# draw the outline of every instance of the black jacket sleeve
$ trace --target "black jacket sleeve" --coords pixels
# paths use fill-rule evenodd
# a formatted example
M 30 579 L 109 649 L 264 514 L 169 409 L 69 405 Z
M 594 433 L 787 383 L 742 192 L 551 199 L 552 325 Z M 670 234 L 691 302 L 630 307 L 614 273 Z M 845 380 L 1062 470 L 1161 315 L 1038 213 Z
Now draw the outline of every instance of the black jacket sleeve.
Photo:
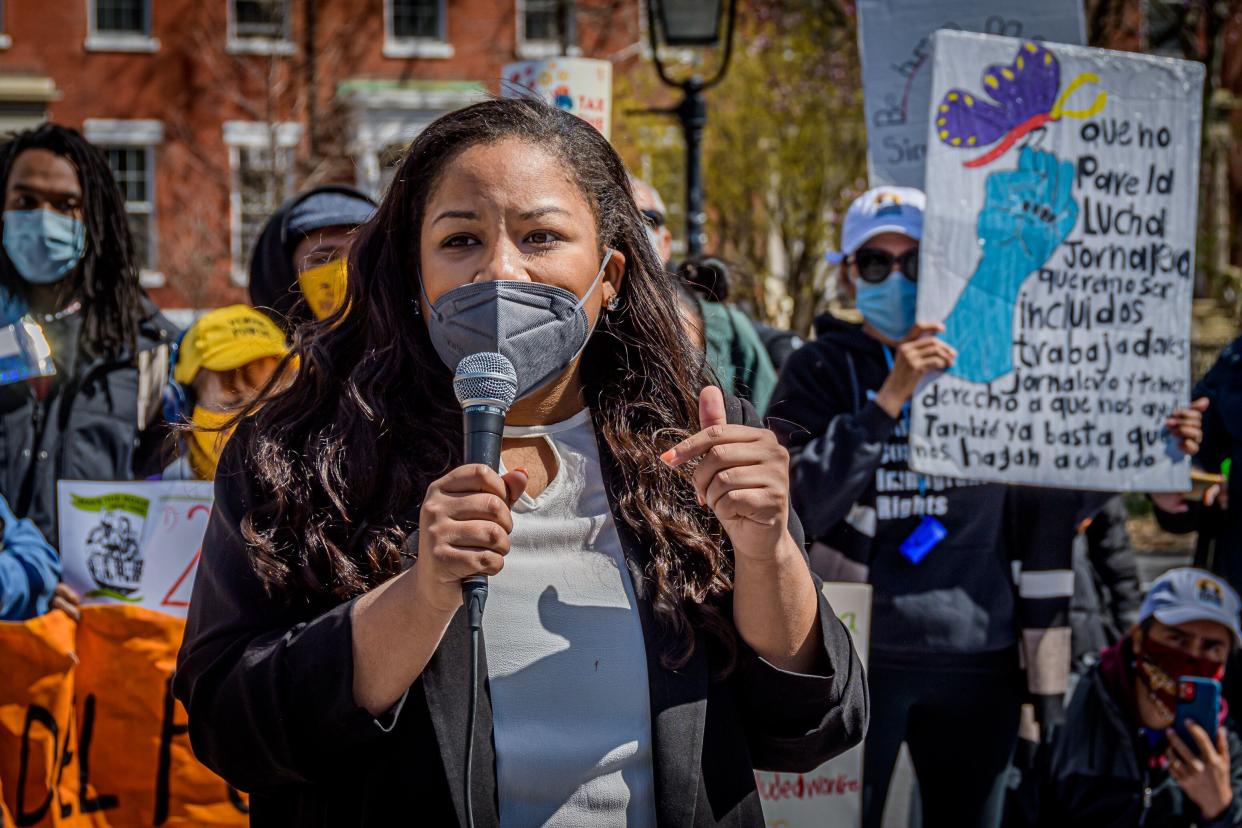
M 1218 472 L 1223 461 L 1231 455 L 1231 439 L 1225 424 L 1223 415 L 1217 401 L 1224 388 L 1242 384 L 1242 336 L 1224 349 L 1212 367 L 1191 393 L 1192 399 L 1206 397 L 1210 400 L 1208 409 L 1203 415 L 1203 426 L 1204 436 L 1194 462 L 1206 471 Z
M 1136 561 L 1126 525 L 1127 511 L 1121 497 L 1117 496 L 1110 499 L 1096 515 L 1087 529 L 1088 554 L 1093 570 L 1106 593 L 1108 614 L 1116 631 L 1123 633 L 1138 621 L 1142 595 Z
M 205 537 L 173 685 L 175 695 L 187 708 L 191 741 L 196 757 L 237 788 L 247 791 L 333 779 L 351 758 L 388 735 L 353 699 L 351 601 L 321 612 L 284 610 L 267 596 L 251 566 L 239 526 L 250 505 L 246 469 L 239 456 L 245 439 L 232 439 L 228 445 L 216 479 L 216 505 Z
M 861 404 L 854 383 L 841 375 L 840 366 L 827 366 L 822 349 L 813 343 L 792 353 L 768 409 L 768 423 L 791 454 L 791 502 L 801 517 L 810 539 L 825 538 L 849 513 L 874 481 L 874 474 L 882 461 L 884 444 L 897 422 L 871 400 Z
M 821 580 L 812 573 L 819 599 L 819 623 L 823 649 L 818 674 L 796 674 L 774 667 L 739 640 L 739 662 L 730 680 L 740 701 L 755 769 L 787 772 L 808 772 L 863 740 L 869 716 L 869 700 L 864 671 L 849 632 L 823 596 Z M 800 549 L 804 546 L 803 531 L 796 512 L 790 509 L 789 528 Z M 744 404 L 746 426 L 762 425 L 749 404 Z

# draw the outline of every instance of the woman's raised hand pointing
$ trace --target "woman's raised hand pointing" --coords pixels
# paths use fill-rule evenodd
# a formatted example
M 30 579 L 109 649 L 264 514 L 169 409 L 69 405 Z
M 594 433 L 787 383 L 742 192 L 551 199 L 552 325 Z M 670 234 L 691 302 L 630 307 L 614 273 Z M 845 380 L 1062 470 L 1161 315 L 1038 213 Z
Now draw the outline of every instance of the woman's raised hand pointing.
M 673 467 L 698 461 L 693 476 L 697 495 L 717 516 L 731 540 L 736 556 L 754 559 L 773 558 L 788 537 L 787 524 L 789 508 L 789 455 L 769 429 L 728 424 L 722 392 L 717 386 L 707 386 L 700 392 L 699 405 L 701 430 L 663 454 L 661 460 Z

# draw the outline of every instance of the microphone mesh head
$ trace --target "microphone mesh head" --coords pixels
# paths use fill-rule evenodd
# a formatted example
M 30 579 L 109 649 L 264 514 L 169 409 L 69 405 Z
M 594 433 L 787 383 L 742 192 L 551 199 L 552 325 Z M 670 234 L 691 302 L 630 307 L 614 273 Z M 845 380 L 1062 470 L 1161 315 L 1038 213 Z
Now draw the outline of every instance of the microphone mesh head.
M 475 404 L 490 404 L 508 411 L 516 398 L 518 383 L 516 371 L 509 359 L 497 352 L 481 352 L 464 357 L 455 369 L 454 390 L 460 405 L 464 407 Z

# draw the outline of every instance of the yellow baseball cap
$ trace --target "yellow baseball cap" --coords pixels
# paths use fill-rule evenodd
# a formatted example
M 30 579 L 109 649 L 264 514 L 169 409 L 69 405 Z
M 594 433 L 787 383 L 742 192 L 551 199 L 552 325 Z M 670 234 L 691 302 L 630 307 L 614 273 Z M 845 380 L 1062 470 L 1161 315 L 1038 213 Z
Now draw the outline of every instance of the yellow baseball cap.
M 174 380 L 183 385 L 191 384 L 202 369 L 225 371 L 236 369 L 256 360 L 267 357 L 284 357 L 288 351 L 284 334 L 268 316 L 248 306 L 239 304 L 214 310 L 204 315 L 193 324 L 182 339 L 174 375 Z

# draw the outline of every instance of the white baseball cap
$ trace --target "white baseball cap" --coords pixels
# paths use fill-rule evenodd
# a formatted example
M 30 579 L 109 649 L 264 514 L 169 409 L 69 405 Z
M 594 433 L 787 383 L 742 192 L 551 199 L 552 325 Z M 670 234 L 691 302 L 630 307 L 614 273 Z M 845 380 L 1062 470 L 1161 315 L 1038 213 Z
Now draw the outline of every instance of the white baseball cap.
M 884 233 L 899 233 L 917 240 L 921 239 L 926 198 L 923 191 L 909 187 L 881 186 L 867 191 L 855 199 L 848 209 L 842 228 L 842 251 L 828 252 L 827 259 L 833 263 L 838 263 L 854 253 L 872 238 Z
M 1204 570 L 1188 567 L 1171 569 L 1153 582 L 1140 608 L 1139 618 L 1141 622 L 1153 617 L 1165 624 L 1174 625 L 1195 621 L 1214 621 L 1226 627 L 1233 634 L 1235 647 L 1242 642 L 1242 631 L 1239 627 L 1239 613 L 1242 607 L 1238 594 L 1229 584 Z

